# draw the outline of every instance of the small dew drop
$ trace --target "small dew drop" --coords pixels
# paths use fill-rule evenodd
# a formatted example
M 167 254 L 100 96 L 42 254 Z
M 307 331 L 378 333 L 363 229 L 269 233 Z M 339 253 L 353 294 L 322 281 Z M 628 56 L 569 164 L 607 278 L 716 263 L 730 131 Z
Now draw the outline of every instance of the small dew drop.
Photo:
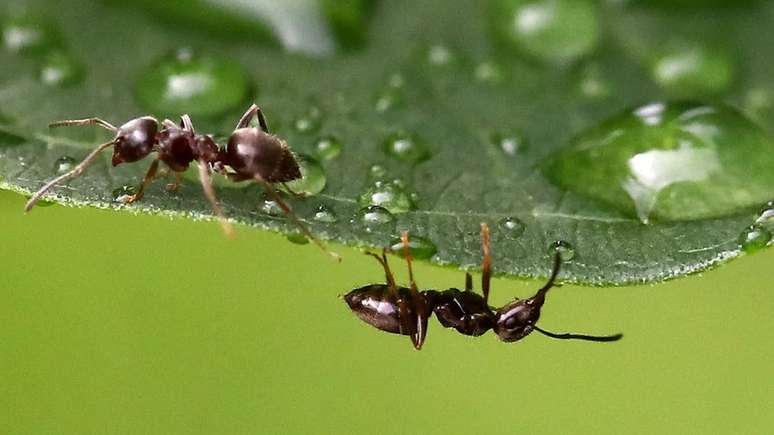
M 516 132 L 512 132 L 508 133 L 495 133 L 491 135 L 490 139 L 493 145 L 500 149 L 500 151 L 509 156 L 514 156 L 522 152 L 526 149 L 527 141 L 523 134 Z
M 44 63 L 40 70 L 40 79 L 42 83 L 48 86 L 61 87 L 65 87 L 79 82 L 83 76 L 83 68 L 69 53 L 62 51 L 55 51 L 46 55 Z
M 40 54 L 48 50 L 50 46 L 54 44 L 55 40 L 50 26 L 43 21 L 34 17 L 26 16 L 21 16 L 7 21 L 2 24 L 2 42 L 5 49 L 13 53 L 32 54 Z
M 415 135 L 401 131 L 390 134 L 384 141 L 384 148 L 386 153 L 390 156 L 398 160 L 410 163 L 416 164 L 428 159 L 431 156 L 428 148 L 424 141 Z
M 259 207 L 259 211 L 264 214 L 271 216 L 282 216 L 284 213 L 282 209 L 275 201 L 269 200 L 264 200 Z
M 369 177 L 373 180 L 383 180 L 387 175 L 387 170 L 384 166 L 377 164 L 373 164 L 369 169 Z
M 743 231 L 740 236 L 739 241 L 740 248 L 747 253 L 752 253 L 760 250 L 767 246 L 772 238 L 772 232 L 760 224 L 754 224 Z
M 54 171 L 58 174 L 62 174 L 70 171 L 74 168 L 76 164 L 76 160 L 69 156 L 62 156 L 55 161 L 54 166 Z
M 332 160 L 339 156 L 343 148 L 340 140 L 334 136 L 325 136 L 318 139 L 315 149 L 316 156 L 321 160 Z
M 293 124 L 295 130 L 301 133 L 312 133 L 318 131 L 322 124 L 322 111 L 316 106 L 310 106 L 305 114 L 295 120 Z
M 501 65 L 490 61 L 486 61 L 477 65 L 474 74 L 477 81 L 484 83 L 489 83 L 494 84 L 503 82 L 505 74 Z
M 413 199 L 409 193 L 407 193 L 402 183 L 397 180 L 393 181 L 384 181 L 378 180 L 369 189 L 360 196 L 359 203 L 362 206 L 374 205 L 379 206 L 387 210 L 391 213 L 405 213 L 415 208 Z
M 372 232 L 387 229 L 395 225 L 395 217 L 386 209 L 379 206 L 371 205 L 359 210 L 357 219 L 367 232 Z
M 309 243 L 309 241 L 302 233 L 298 232 L 294 232 L 287 235 L 286 238 L 289 242 L 299 245 L 304 245 Z
M 580 93 L 586 97 L 595 100 L 607 98 L 612 94 L 611 86 L 603 76 L 598 65 L 594 64 L 589 64 L 581 72 L 578 85 Z
M 506 217 L 499 221 L 498 225 L 502 233 L 506 238 L 511 240 L 515 240 L 522 236 L 525 232 L 526 226 L 520 219 L 513 217 Z
M 143 73 L 135 88 L 135 93 L 140 103 L 145 109 L 158 113 L 176 114 L 187 113 L 194 117 L 214 117 L 236 108 L 243 104 L 248 95 L 248 79 L 244 70 L 238 63 L 226 58 L 204 56 L 200 57 L 195 55 L 189 50 L 180 50 L 175 57 L 166 58 L 150 67 Z
M 575 256 L 575 249 L 570 243 L 563 240 L 558 240 L 549 245 L 548 253 L 553 256 L 557 251 L 561 256 L 562 261 L 571 261 Z
M 327 178 L 324 170 L 318 161 L 311 157 L 300 153 L 297 157 L 302 178 L 285 183 L 286 188 L 293 193 L 304 196 L 312 196 L 318 194 L 324 190 L 327 182 Z
M 427 59 L 430 64 L 439 66 L 446 65 L 454 61 L 454 55 L 450 49 L 446 46 L 442 45 L 434 45 L 428 48 L 427 55 Z
M 313 216 L 313 220 L 317 222 L 324 223 L 334 223 L 338 221 L 337 215 L 328 207 L 324 205 L 320 205 L 315 211 Z
M 667 48 L 653 63 L 651 73 L 653 80 L 674 95 L 682 97 L 698 97 L 721 92 L 728 88 L 733 78 L 734 72 L 733 62 L 728 54 L 720 50 L 705 46 L 699 43 L 677 43 Z
M 433 257 L 437 251 L 436 245 L 430 240 L 424 237 L 410 235 L 409 240 L 409 252 L 412 257 L 416 259 L 429 259 Z M 390 250 L 394 253 L 404 258 L 404 250 L 402 240 L 399 238 L 393 240 L 390 244 Z
M 112 195 L 114 202 L 125 203 L 129 200 L 130 196 L 134 195 L 136 192 L 136 187 L 132 185 L 122 185 L 112 191 Z

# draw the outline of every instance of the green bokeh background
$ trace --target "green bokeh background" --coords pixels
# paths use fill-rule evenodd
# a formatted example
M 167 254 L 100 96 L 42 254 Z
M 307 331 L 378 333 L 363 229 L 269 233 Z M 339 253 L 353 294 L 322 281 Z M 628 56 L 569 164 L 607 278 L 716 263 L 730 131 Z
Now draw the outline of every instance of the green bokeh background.
M 236 241 L 224 238 L 217 224 L 53 206 L 22 214 L 23 197 L 0 191 L 0 434 L 184 433 L 221 434 L 274 433 L 768 433 L 774 425 L 773 316 L 774 249 L 743 258 L 705 274 L 651 286 L 619 288 L 560 287 L 551 292 L 540 325 L 550 330 L 595 333 L 625 332 L 623 341 L 613 344 L 553 341 L 536 334 L 514 344 L 499 343 L 491 334 L 474 340 L 441 328 L 433 319 L 425 349 L 416 353 L 407 339 L 375 331 L 355 318 L 336 295 L 383 278 L 375 262 L 353 249 L 334 246 L 344 257 L 341 265 L 331 261 L 311 245 L 297 246 L 274 234 L 240 228 Z M 415 270 L 421 285 L 441 288 L 463 285 L 462 272 L 419 264 Z M 498 279 L 493 284 L 494 303 L 531 295 L 540 283 Z M 394 261 L 402 279 L 406 271 Z

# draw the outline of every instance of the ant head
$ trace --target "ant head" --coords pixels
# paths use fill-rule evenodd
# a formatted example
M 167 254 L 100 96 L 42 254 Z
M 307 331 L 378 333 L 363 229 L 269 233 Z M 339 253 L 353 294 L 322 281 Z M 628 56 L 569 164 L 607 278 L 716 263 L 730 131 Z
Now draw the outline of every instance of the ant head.
M 121 163 L 138 161 L 151 153 L 157 140 L 156 136 L 158 132 L 159 125 L 157 119 L 146 116 L 138 118 L 132 120 L 119 127 L 114 142 L 114 146 L 112 160 L 112 165 L 116 166 Z
M 248 127 L 235 130 L 229 138 L 225 154 L 226 163 L 237 171 L 252 176 L 256 173 L 269 183 L 286 182 L 301 178 L 301 173 L 297 161 L 285 142 L 275 136 L 264 132 L 257 128 Z
M 512 302 L 497 310 L 496 315 L 496 322 L 493 329 L 501 341 L 507 342 L 511 342 L 519 340 L 531 333 L 540 316 L 540 311 L 543 303 L 543 299 L 532 298 L 528 299 L 518 300 Z

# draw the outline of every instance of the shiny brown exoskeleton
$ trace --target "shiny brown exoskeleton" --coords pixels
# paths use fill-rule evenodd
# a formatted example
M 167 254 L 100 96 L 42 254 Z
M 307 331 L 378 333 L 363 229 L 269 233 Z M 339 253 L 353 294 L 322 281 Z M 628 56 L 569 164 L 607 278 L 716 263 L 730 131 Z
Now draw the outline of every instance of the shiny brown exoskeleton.
M 623 335 L 595 336 L 576 334 L 557 334 L 546 331 L 536 326 L 547 292 L 552 288 L 560 270 L 561 258 L 559 252 L 555 254 L 552 272 L 547 283 L 531 298 L 513 301 L 498 309 L 489 306 L 488 302 L 491 274 L 491 259 L 489 249 L 489 230 L 487 224 L 482 224 L 482 244 L 484 256 L 482 264 L 482 296 L 473 291 L 471 274 L 466 274 L 466 284 L 464 292 L 454 288 L 443 291 L 430 290 L 419 292 L 414 279 L 408 245 L 408 235 L 405 231 L 402 237 L 404 254 L 409 270 L 410 288 L 396 286 L 384 250 L 381 257 L 371 253 L 367 253 L 376 258 L 385 270 L 387 284 L 373 284 L 353 290 L 345 296 L 345 300 L 353 312 L 363 321 L 383 331 L 409 336 L 417 351 L 421 348 L 426 336 L 428 320 L 433 312 L 444 327 L 453 328 L 463 335 L 479 336 L 492 329 L 500 340 L 506 342 L 519 341 L 534 330 L 550 337 L 560 339 L 575 339 L 599 342 L 618 341 Z
M 25 208 L 28 212 L 50 188 L 59 183 L 80 175 L 96 158 L 101 151 L 113 147 L 112 166 L 139 161 L 152 153 L 157 152 L 136 194 L 127 197 L 125 202 L 131 203 L 141 199 L 146 188 L 155 180 L 160 162 L 175 174 L 176 182 L 167 186 L 175 189 L 181 181 L 181 173 L 187 170 L 191 162 L 198 162 L 200 179 L 203 189 L 226 233 L 230 236 L 234 233 L 216 198 L 211 177 L 213 170 L 236 182 L 250 180 L 258 182 L 306 236 L 331 255 L 338 258 L 336 254 L 331 252 L 300 222 L 291 209 L 274 188 L 272 183 L 285 182 L 301 178 L 301 173 L 295 157 L 283 140 L 269 133 L 266 121 L 260 108 L 254 103 L 240 119 L 226 146 L 221 148 L 209 135 L 197 134 L 188 115 L 182 115 L 180 127 L 170 120 L 165 120 L 160 124 L 154 117 L 144 116 L 129 121 L 118 128 L 100 118 L 92 118 L 54 122 L 49 127 L 80 125 L 97 125 L 115 133 L 113 140 L 100 145 L 72 170 L 50 181 L 35 193 L 27 203 Z M 249 126 L 254 117 L 258 118 L 260 128 Z

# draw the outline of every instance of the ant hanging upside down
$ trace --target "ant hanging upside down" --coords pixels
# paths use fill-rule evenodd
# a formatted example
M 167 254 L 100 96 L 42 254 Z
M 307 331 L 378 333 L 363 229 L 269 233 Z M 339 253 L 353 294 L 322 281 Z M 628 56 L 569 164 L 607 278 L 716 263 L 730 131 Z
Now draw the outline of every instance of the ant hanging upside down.
M 57 184 L 80 175 L 96 158 L 104 150 L 113 147 L 112 166 L 139 161 L 153 152 L 157 152 L 136 194 L 129 196 L 125 202 L 130 203 L 140 200 L 145 190 L 155 180 L 160 162 L 164 163 L 175 175 L 177 182 L 170 186 L 175 187 L 180 183 L 181 174 L 187 170 L 191 162 L 196 161 L 199 168 L 199 176 L 204 192 L 227 235 L 233 236 L 233 230 L 215 196 L 211 175 L 214 171 L 236 182 L 251 180 L 257 182 L 305 235 L 322 249 L 338 260 L 338 255 L 328 250 L 300 221 L 275 189 L 272 183 L 285 183 L 302 177 L 296 158 L 283 140 L 269 133 L 266 121 L 260 108 L 254 103 L 239 120 L 225 147 L 221 147 L 208 135 L 197 134 L 188 114 L 182 115 L 180 127 L 168 118 L 161 123 L 161 130 L 157 120 L 149 116 L 140 117 L 129 121 L 118 128 L 99 118 L 60 121 L 52 123 L 49 127 L 81 125 L 98 125 L 116 134 L 112 140 L 97 147 L 80 163 L 70 171 L 50 181 L 37 191 L 27 202 L 25 210 L 29 212 L 45 193 Z M 251 127 L 250 123 L 256 116 L 261 128 Z
M 561 259 L 559 252 L 555 254 L 552 272 L 547 283 L 531 298 L 513 301 L 498 309 L 494 309 L 488 305 L 491 271 L 491 259 L 489 249 L 489 227 L 483 222 L 481 228 L 483 253 L 482 272 L 482 285 L 483 297 L 473 291 L 472 276 L 466 272 L 465 292 L 454 288 L 443 291 L 429 290 L 420 292 L 414 280 L 407 231 L 402 234 L 403 252 L 407 262 L 410 284 L 409 288 L 397 286 L 388 264 L 385 249 L 381 256 L 369 252 L 384 268 L 387 283 L 368 285 L 351 291 L 345 296 L 345 300 L 353 312 L 363 321 L 383 331 L 409 336 L 415 348 L 420 350 L 425 340 L 429 318 L 433 312 L 444 327 L 453 328 L 463 335 L 479 336 L 492 329 L 501 341 L 512 342 L 522 339 L 535 330 L 549 337 L 559 339 L 574 339 L 599 342 L 608 342 L 620 340 L 623 335 L 595 336 L 576 334 L 556 334 L 542 329 L 536 326 L 547 293 L 554 284 L 560 269 Z

